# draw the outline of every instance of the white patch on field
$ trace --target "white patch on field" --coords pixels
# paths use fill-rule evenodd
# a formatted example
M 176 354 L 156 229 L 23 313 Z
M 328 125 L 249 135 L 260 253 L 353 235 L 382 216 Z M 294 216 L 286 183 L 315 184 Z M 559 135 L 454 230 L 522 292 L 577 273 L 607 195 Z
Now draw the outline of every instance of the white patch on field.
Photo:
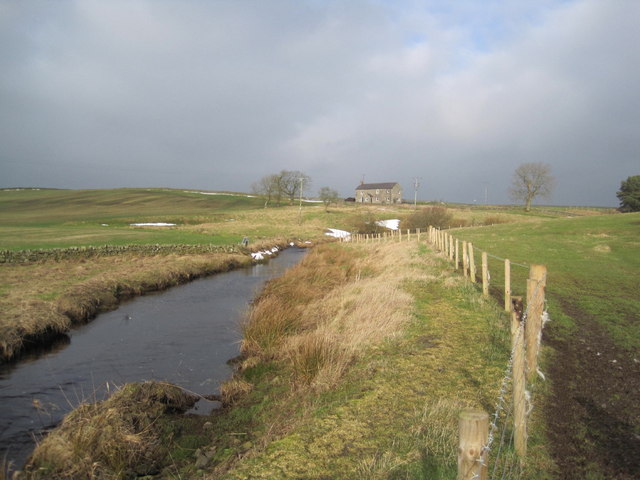
M 213 195 L 234 196 L 241 196 L 249 198 L 254 198 L 257 196 L 251 195 L 247 195 L 231 193 L 221 192 L 213 192 L 191 191 L 182 191 L 185 193 L 189 193 L 207 195 Z
M 162 227 L 169 226 L 173 226 L 177 225 L 174 223 L 170 223 L 156 222 L 154 223 L 133 223 L 129 225 L 132 226 L 157 226 Z
M 376 225 L 393 230 L 398 230 L 400 221 L 399 219 L 391 219 L 387 220 L 375 221 Z
M 328 232 L 325 233 L 325 235 L 337 238 L 342 238 L 347 239 L 351 237 L 351 233 L 343 230 L 335 229 L 331 228 L 327 228 Z

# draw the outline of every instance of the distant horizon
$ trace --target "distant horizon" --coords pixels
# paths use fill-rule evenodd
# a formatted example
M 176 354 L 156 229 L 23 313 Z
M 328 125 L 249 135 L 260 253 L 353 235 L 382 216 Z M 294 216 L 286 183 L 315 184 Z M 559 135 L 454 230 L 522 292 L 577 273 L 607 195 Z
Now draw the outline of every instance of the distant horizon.
M 257 197 L 262 195 L 253 193 L 233 190 L 217 189 L 175 187 L 159 186 L 152 187 L 148 186 L 139 186 L 135 187 L 109 187 L 87 188 L 44 187 L 1 187 L 0 190 L 5 191 L 32 190 L 50 190 L 73 191 L 110 190 L 174 190 L 186 193 L 196 193 L 205 192 L 242 195 L 252 197 Z M 433 199 L 423 199 L 417 198 L 418 204 L 435 203 L 440 203 L 457 205 L 478 206 L 506 206 L 519 207 L 524 206 L 520 203 L 504 203 L 464 202 L 451 200 Z M 531 207 L 572 208 L 618 209 L 620 205 L 587 205 L 546 203 L 534 201 Z M 409 205 L 414 203 L 413 199 L 403 198 L 402 204 Z M 318 198 L 318 195 L 303 194 L 303 199 L 308 198 Z M 354 195 L 340 196 L 341 201 L 347 198 L 354 198 Z M 384 204 L 365 204 L 368 205 L 386 205 Z

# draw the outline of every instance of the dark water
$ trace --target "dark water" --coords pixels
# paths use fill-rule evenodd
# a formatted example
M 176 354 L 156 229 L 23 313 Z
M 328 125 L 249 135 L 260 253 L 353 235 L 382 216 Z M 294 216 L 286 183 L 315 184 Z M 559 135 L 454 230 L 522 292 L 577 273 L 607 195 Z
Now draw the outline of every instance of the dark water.
M 66 413 L 83 401 L 95 401 L 103 398 L 116 387 L 128 382 L 151 380 L 164 380 L 203 395 L 217 393 L 219 384 L 230 376 L 231 370 L 226 362 L 238 354 L 240 335 L 239 323 L 251 300 L 268 279 L 279 275 L 302 258 L 305 250 L 289 247 L 267 263 L 202 279 L 156 294 L 138 298 L 123 304 L 116 310 L 102 314 L 89 324 L 71 332 L 70 337 L 63 336 L 48 352 L 32 355 L 16 364 L 0 366 L 0 460 L 4 455 L 18 467 L 23 464 L 42 432 L 55 426 Z M 203 414 L 211 410 L 213 403 L 202 400 L 196 406 Z

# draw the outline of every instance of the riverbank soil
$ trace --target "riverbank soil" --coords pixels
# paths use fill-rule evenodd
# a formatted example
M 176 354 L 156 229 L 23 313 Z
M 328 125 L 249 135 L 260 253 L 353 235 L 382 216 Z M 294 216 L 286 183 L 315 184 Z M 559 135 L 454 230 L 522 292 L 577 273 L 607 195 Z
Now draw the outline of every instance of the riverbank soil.
M 614 344 L 604 328 L 575 306 L 564 304 L 564 310 L 580 325 L 569 338 L 555 334 L 552 328 L 543 341 L 552 346 L 555 352 L 547 367 L 552 386 L 549 397 L 544 407 L 551 452 L 558 467 L 557 478 L 568 480 L 578 478 L 631 480 L 640 478 L 640 356 Z

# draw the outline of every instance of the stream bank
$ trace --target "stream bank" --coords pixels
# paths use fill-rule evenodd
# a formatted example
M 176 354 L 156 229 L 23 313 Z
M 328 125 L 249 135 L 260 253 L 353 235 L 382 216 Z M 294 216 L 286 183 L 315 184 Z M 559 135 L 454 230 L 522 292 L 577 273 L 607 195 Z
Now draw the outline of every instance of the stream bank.
M 215 393 L 220 382 L 229 376 L 231 370 L 225 362 L 238 354 L 239 328 L 238 322 L 262 283 L 298 261 L 306 250 L 290 247 L 271 261 L 190 282 L 160 293 L 137 297 L 120 305 L 118 309 L 101 314 L 93 321 L 72 329 L 47 351 L 26 353 L 20 362 L 10 362 L 0 366 L 0 394 L 4 409 L 1 413 L 0 443 L 3 453 L 10 448 L 7 458 L 20 466 L 41 430 L 47 431 L 57 424 L 65 413 L 82 402 L 99 400 L 125 383 L 154 379 L 177 384 L 202 396 Z M 209 408 L 213 405 L 200 405 L 200 410 Z

